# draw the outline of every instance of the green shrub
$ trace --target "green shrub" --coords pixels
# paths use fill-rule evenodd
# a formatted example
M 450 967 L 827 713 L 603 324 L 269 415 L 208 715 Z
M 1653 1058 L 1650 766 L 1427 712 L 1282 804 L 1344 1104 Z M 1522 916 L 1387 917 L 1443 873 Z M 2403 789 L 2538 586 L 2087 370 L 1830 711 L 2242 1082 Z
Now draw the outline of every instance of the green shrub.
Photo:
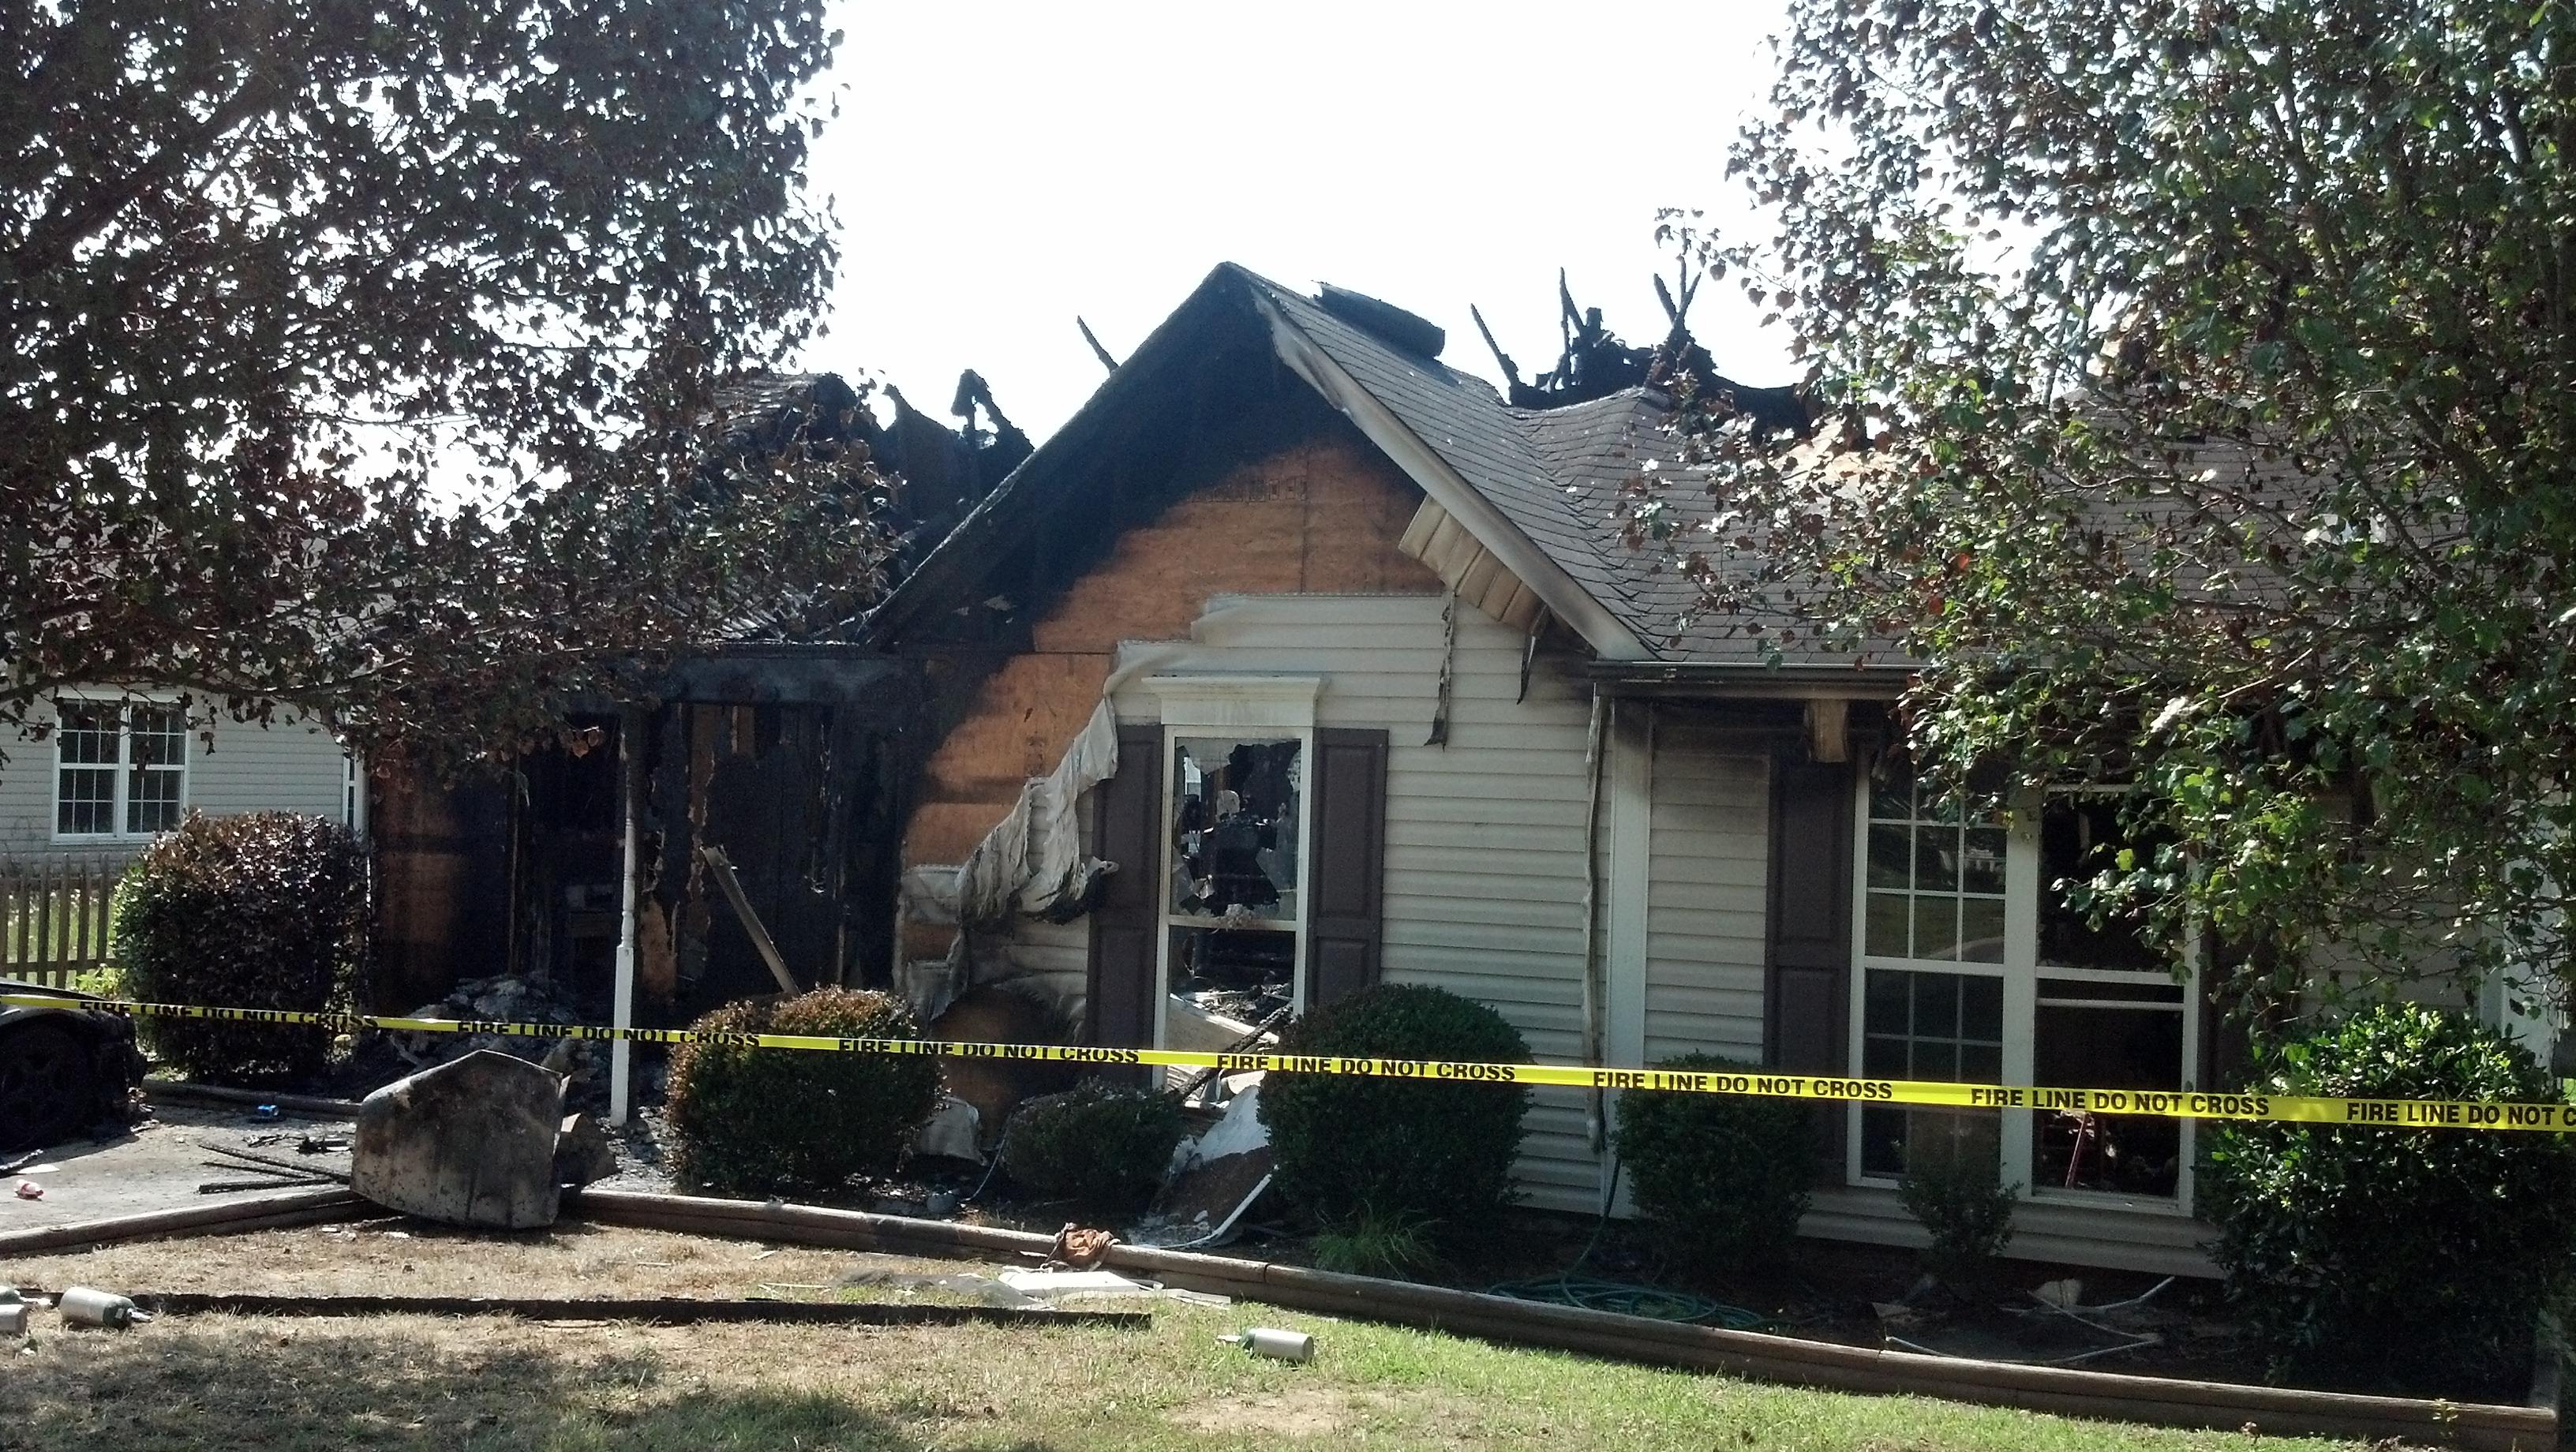
M 346 1005 L 362 968 L 368 933 L 365 860 L 349 830 L 318 816 L 268 812 L 217 817 L 190 812 L 176 829 L 155 839 L 131 864 L 116 894 L 112 938 L 124 988 L 143 1001 L 318 1012 Z M 194 1078 L 270 1081 L 306 1076 L 323 1067 L 332 1037 L 326 1028 L 147 1017 L 138 1025 L 146 1047 Z
M 2012 1220 L 2020 1187 L 2000 1183 L 1999 1147 L 1984 1137 L 1932 1136 L 1910 1148 L 1900 1194 L 1904 1206 L 1932 1236 L 1923 1258 L 1925 1269 L 1952 1289 L 1968 1295 L 1986 1294 L 1995 1285 L 1998 1260 L 2013 1235 Z
M 2576 1149 L 2563 1135 L 2420 1128 L 2342 1128 L 2263 1122 L 2225 1125 L 2211 1132 L 2200 1209 L 2222 1232 L 2214 1251 L 2233 1301 L 2289 1367 L 2352 1376 L 2370 1383 L 2456 1393 L 2460 1381 L 2507 1385 L 2527 1371 L 2531 1330 L 2540 1311 L 2567 1286 L 2576 1239 Z M 2367 1008 L 2305 1039 L 2271 1048 L 2258 1057 L 2256 1091 L 2279 1095 L 2560 1102 L 2561 1087 L 2517 1044 L 2464 1016 L 2414 1004 Z
M 889 1174 L 901 1167 L 913 1134 L 937 1107 L 940 1079 L 937 1060 L 915 1055 L 832 1053 L 757 1048 L 728 1042 L 680 1045 L 671 1057 L 666 1114 L 677 1143 L 674 1168 L 683 1180 L 725 1193 L 829 1192 L 857 1177 Z M 900 1001 L 883 993 L 824 988 L 776 1002 L 744 1001 L 717 1008 L 691 1026 L 700 1031 L 876 1038 L 919 1038 L 918 1029 Z
M 1778 1252 L 1790 1241 L 1809 1203 L 1817 1152 L 1810 1107 L 1794 1100 L 1678 1092 L 1632 1091 L 1621 1096 L 1615 1147 L 1640 1212 L 1659 1229 L 1679 1257 L 1705 1269 L 1732 1270 Z M 1655 1066 L 1677 1072 L 1735 1072 L 1754 1068 L 1710 1054 L 1688 1054 Z
M 1262 1085 L 1258 1114 L 1271 1135 L 1277 1187 L 1288 1201 L 1328 1227 L 1352 1226 L 1368 1214 L 1383 1220 L 1423 1222 L 1436 1237 L 1454 1240 L 1483 1226 L 1511 1197 L 1510 1174 L 1520 1143 L 1530 1092 L 1511 1084 L 1272 1072 Z M 1383 985 L 1362 990 L 1293 1024 L 1283 1034 L 1279 1052 L 1292 1055 L 1365 1056 L 1526 1064 L 1532 1056 L 1521 1035 L 1490 1007 L 1429 987 Z
M 1094 1078 L 1067 1092 L 1027 1100 L 1012 1113 L 999 1148 L 1001 1168 L 1015 1183 L 1043 1197 L 1073 1200 L 1104 1209 L 1133 1209 L 1148 1201 L 1160 1184 L 1187 1123 L 1177 1095 L 1115 1086 Z

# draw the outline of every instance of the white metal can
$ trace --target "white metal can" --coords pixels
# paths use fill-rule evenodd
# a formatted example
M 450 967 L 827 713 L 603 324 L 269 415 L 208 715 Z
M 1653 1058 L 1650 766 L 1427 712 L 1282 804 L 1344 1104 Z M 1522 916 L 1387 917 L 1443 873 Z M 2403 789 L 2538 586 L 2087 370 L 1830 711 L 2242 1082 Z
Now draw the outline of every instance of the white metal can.
M 57 1310 L 67 1324 L 123 1329 L 143 1318 L 131 1298 L 90 1288 L 74 1286 L 66 1289 L 57 1299 Z
M 1306 1333 L 1270 1328 L 1251 1328 L 1237 1336 L 1222 1338 L 1254 1354 L 1300 1363 L 1311 1360 L 1314 1347 L 1313 1337 Z

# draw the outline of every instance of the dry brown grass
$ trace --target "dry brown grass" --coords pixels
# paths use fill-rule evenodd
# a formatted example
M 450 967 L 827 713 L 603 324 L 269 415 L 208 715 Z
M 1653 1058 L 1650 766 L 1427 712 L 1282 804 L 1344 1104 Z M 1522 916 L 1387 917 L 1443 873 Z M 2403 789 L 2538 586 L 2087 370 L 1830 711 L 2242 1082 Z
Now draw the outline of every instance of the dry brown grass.
M 1150 1331 L 1068 1327 L 885 1328 L 522 1322 L 504 1317 L 281 1319 L 212 1315 L 167 1318 L 124 1334 L 56 1332 L 48 1315 L 32 1351 L 0 1359 L 0 1447 L 199 1449 L 466 1449 L 470 1452 L 603 1452 L 607 1449 L 941 1449 L 956 1452 L 1049 1452 L 1112 1447 L 1201 1452 L 1349 1443 L 1381 1448 L 1845 1449 L 1872 1446 L 2024 1452 L 2199 1448 L 2236 1452 L 2291 1445 L 2238 1436 L 2148 1431 L 1922 1401 L 1838 1396 L 1498 1347 L 1427 1333 L 1260 1308 L 1157 1303 Z M 769 1286 L 828 1285 L 860 1265 L 953 1274 L 961 1264 L 750 1244 L 626 1229 L 568 1228 L 537 1236 L 491 1239 L 380 1224 L 351 1235 L 310 1229 L 104 1249 L 0 1265 L 0 1280 L 147 1290 L 474 1295 L 745 1295 Z M 1302 1368 L 1249 1358 L 1214 1339 L 1249 1322 L 1292 1325 L 1318 1335 L 1318 1360 Z

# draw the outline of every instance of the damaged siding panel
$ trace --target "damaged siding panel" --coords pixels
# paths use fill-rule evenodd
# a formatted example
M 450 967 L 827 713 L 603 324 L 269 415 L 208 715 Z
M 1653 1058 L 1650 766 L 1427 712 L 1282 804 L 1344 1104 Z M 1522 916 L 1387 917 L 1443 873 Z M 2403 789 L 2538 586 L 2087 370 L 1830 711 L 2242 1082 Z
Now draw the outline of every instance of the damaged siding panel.
M 1586 701 L 1565 679 L 1540 671 L 1520 702 L 1524 634 L 1463 607 L 1458 613 L 1448 745 L 1424 746 L 1435 707 L 1444 636 L 1441 596 L 1220 596 L 1193 624 L 1187 642 L 1137 642 L 1121 648 L 1121 668 L 1135 667 L 1115 699 L 1122 720 L 1155 720 L 1159 703 L 1135 681 L 1148 674 L 1264 674 L 1321 676 L 1318 727 L 1380 727 L 1389 731 L 1382 952 L 1384 981 L 1435 985 L 1492 1005 L 1521 1031 L 1542 1060 L 1573 1063 L 1581 1057 L 1581 894 Z M 1586 1140 L 1581 1092 L 1542 1089 L 1534 1100 L 1519 1178 L 1528 1204 L 1577 1212 L 1598 1209 L 1599 1165 Z
M 1645 1047 L 1649 1061 L 1698 1050 L 1758 1063 L 1762 1052 L 1768 793 L 1768 761 L 1726 737 L 1667 712 L 1657 730 L 1648 896 Z

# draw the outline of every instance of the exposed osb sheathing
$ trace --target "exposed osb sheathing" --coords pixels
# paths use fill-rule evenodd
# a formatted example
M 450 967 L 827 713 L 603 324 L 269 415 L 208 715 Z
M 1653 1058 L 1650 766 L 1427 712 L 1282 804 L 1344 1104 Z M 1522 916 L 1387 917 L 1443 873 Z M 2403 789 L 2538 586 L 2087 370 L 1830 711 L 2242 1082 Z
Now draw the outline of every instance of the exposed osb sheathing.
M 1126 532 L 1103 561 L 1078 580 L 1032 627 L 1032 649 L 1007 661 L 983 684 L 973 709 L 930 758 L 905 842 L 904 865 L 959 862 L 1009 809 L 1027 780 L 1049 772 L 1097 705 L 1120 641 L 1185 638 L 1209 598 L 1219 594 L 1360 593 L 1438 593 L 1443 586 L 1431 571 L 1395 548 L 1417 506 L 1420 494 L 1390 463 L 1357 441 L 1322 437 L 1242 467 L 1173 504 L 1151 523 Z

